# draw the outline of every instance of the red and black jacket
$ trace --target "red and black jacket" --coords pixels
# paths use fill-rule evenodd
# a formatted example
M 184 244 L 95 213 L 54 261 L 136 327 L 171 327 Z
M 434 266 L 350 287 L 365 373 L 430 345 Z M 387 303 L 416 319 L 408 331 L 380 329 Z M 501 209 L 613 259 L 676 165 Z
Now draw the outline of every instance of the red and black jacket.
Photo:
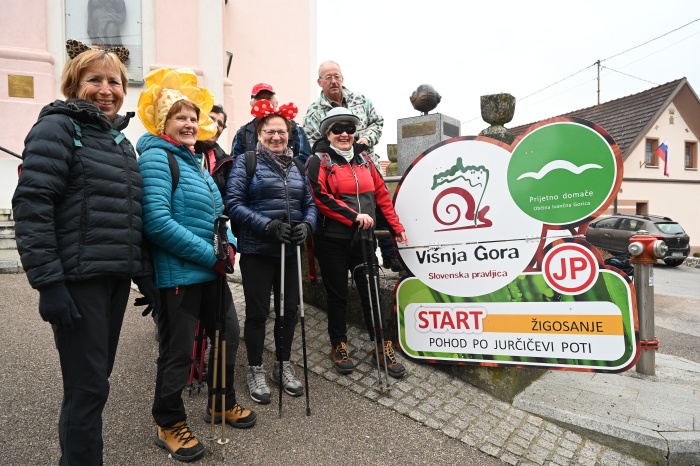
M 315 235 L 322 236 L 351 239 L 353 235 L 353 224 L 358 214 L 369 214 L 376 222 L 375 205 L 384 213 L 394 236 L 405 231 L 396 214 L 383 178 L 371 160 L 362 150 L 363 146 L 354 145 L 354 157 L 350 162 L 333 150 L 324 139 L 315 145 L 315 153 L 307 160 L 307 172 L 313 195 L 319 214 Z

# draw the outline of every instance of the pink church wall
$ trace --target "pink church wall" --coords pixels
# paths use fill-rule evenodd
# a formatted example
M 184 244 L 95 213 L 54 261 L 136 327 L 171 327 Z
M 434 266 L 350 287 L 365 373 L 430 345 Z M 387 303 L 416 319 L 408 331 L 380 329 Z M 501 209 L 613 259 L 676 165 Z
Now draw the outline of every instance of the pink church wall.
M 47 40 L 46 0 L 27 0 L 22 2 L 4 2 L 0 22 L 0 146 L 19 154 L 22 152 L 24 138 L 35 121 L 41 108 L 47 103 L 55 100 L 54 77 L 55 69 L 53 57 L 48 53 Z M 9 208 L 11 197 L 17 183 L 17 167 L 19 160 L 0 150 L 0 208 Z M 9 97 L 8 75 L 32 76 L 34 86 L 34 98 Z M 26 12 L 35 12 L 32 16 Z
M 228 126 L 219 143 L 228 151 L 237 128 L 251 119 L 249 101 L 251 87 L 258 82 L 268 82 L 274 86 L 281 103 L 293 101 L 301 111 L 296 119 L 300 124 L 307 107 L 316 96 L 315 73 L 315 12 L 316 0 L 295 1 L 283 0 L 229 1 L 217 0 L 141 0 L 143 63 L 144 74 L 162 66 L 192 68 L 199 77 L 199 83 L 213 92 L 216 103 L 223 104 L 229 116 Z M 60 77 L 65 59 L 65 0 L 23 0 L 3 3 L 3 13 L 0 17 L 0 145 L 17 153 L 22 153 L 24 138 L 35 122 L 42 107 L 53 100 L 65 98 L 60 91 Z M 10 207 L 12 194 L 16 186 L 18 159 L 0 152 L 0 209 Z M 32 76 L 34 80 L 34 98 L 8 97 L 8 74 Z M 121 113 L 136 110 L 138 98 L 144 86 L 130 84 Z M 145 130 L 136 117 L 124 132 L 134 145 Z M 230 74 L 226 77 L 227 51 L 234 53 Z M 268 12 L 274 12 L 274 21 L 267 20 Z
M 250 120 L 250 93 L 254 83 L 263 82 L 271 84 L 276 91 L 280 104 L 292 101 L 299 107 L 300 114 L 296 118 L 297 123 L 301 122 L 308 106 L 316 96 L 311 95 L 310 83 L 316 79 L 310 72 L 313 67 L 309 65 L 315 58 L 315 50 L 311 46 L 311 35 L 315 27 L 315 2 L 294 2 L 274 0 L 260 0 L 253 2 L 233 1 L 229 0 L 227 8 L 229 9 L 225 33 L 225 45 L 234 55 L 229 79 L 232 83 L 232 96 L 233 104 L 232 121 L 229 125 L 229 133 L 232 140 L 236 129 Z M 276 18 L 272 21 L 267 20 L 268 16 Z

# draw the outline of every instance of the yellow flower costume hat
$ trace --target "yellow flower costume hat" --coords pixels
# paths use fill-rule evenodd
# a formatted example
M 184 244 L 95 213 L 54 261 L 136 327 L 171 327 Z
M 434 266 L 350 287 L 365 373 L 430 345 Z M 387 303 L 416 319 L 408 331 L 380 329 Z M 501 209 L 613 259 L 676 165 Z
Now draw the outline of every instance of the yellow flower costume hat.
M 157 136 L 163 134 L 166 116 L 174 103 L 180 100 L 188 100 L 194 103 L 200 110 L 198 125 L 199 129 L 197 140 L 209 140 L 217 134 L 217 124 L 208 116 L 214 104 L 214 98 L 210 91 L 197 85 L 197 77 L 191 69 L 182 69 L 174 70 L 170 68 L 163 68 L 150 72 L 145 79 L 147 89 L 142 91 L 138 103 L 138 115 L 144 125 L 149 132 Z

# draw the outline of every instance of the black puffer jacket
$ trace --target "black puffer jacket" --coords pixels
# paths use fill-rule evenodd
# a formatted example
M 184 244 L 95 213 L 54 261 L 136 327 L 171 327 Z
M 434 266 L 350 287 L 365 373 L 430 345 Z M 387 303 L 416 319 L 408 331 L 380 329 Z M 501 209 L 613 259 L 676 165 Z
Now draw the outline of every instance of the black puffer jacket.
M 113 123 L 95 106 L 84 100 L 71 99 L 64 102 L 58 100 L 44 107 L 25 140 L 22 171 L 12 201 L 18 250 L 30 284 L 35 288 L 67 282 L 74 282 L 100 277 L 131 278 L 152 274 L 142 253 L 142 224 L 141 205 L 143 184 L 133 147 L 120 131 L 128 125 L 128 118 L 117 116 Z M 79 135 L 74 121 L 78 123 Z
M 198 141 L 195 145 L 195 152 L 204 154 L 204 161 L 207 168 L 219 189 L 219 190 L 223 200 L 225 197 L 226 189 L 228 178 L 233 166 L 234 158 L 225 153 L 223 149 L 216 143 L 209 148 L 206 143 L 202 141 Z M 214 151 L 215 159 L 215 165 L 212 170 L 209 152 L 213 150 Z

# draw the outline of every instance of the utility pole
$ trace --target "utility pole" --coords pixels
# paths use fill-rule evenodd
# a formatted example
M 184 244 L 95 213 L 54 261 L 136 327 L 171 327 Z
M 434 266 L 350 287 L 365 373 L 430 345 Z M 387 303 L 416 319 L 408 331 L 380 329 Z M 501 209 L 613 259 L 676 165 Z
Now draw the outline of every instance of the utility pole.
M 599 60 L 593 63 L 597 65 L 597 104 L 600 105 L 600 72 L 601 64 L 600 60 Z

